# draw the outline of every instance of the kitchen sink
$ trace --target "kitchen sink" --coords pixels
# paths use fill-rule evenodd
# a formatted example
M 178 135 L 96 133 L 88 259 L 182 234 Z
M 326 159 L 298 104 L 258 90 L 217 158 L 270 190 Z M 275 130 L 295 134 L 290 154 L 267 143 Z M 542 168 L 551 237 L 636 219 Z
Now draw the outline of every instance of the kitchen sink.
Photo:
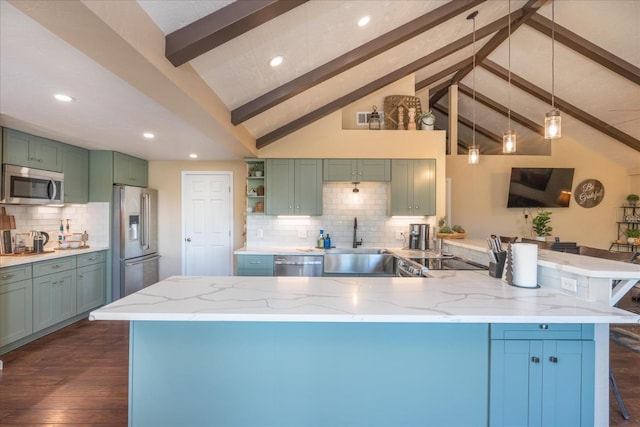
M 335 274 L 372 275 L 377 275 L 392 276 L 395 272 L 395 257 L 385 249 L 372 249 L 368 248 L 364 249 L 359 248 L 355 249 L 348 248 L 346 249 L 329 249 L 325 251 L 324 260 L 324 273 L 329 274 Z

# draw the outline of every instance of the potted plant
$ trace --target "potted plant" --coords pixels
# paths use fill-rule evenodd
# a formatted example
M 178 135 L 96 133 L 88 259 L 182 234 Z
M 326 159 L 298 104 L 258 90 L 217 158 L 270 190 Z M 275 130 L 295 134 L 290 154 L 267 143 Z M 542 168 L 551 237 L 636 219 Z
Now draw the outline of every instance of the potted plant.
M 428 111 L 420 113 L 417 118 L 417 121 L 420 125 L 422 130 L 434 130 L 435 120 L 435 116 L 432 111 L 433 110 L 428 110 Z
M 546 240 L 546 236 L 551 236 L 552 227 L 548 225 L 550 222 L 550 215 L 553 213 L 548 211 L 543 211 L 533 218 L 532 222 L 533 224 L 533 231 L 536 235 L 537 240 Z
M 636 194 L 629 194 L 626 198 L 626 199 L 630 206 L 636 206 L 636 205 L 639 199 L 640 201 L 640 196 Z
M 250 166 L 249 171 L 249 175 L 251 176 L 260 177 L 263 175 L 264 167 L 263 163 L 254 163 Z
M 627 242 L 632 245 L 636 245 L 636 244 L 640 243 L 640 229 L 627 229 L 626 232 L 627 238 Z

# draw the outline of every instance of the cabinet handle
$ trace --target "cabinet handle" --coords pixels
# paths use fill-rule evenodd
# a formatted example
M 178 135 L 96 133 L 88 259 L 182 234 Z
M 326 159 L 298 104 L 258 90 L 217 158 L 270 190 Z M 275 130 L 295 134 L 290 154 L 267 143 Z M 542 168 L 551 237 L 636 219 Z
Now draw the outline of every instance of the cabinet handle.
M 534 356 L 532 358 L 531 356 L 531 361 L 534 363 L 539 363 L 540 361 L 540 359 L 538 357 Z
M 61 266 L 57 264 L 58 265 L 54 265 L 50 268 L 54 269 L 57 269 L 61 267 Z
M 4 280 L 7 280 L 13 278 L 14 276 L 14 274 L 7 274 L 9 275 L 2 276 L 3 281 Z
M 554 356 L 550 356 L 549 359 L 549 361 L 553 363 L 557 363 L 558 362 L 558 358 Z
M 87 260 L 92 261 L 93 261 L 97 259 L 97 257 L 92 257 Z
M 259 261 L 251 261 L 250 264 L 260 264 L 263 262 Z
M 548 324 L 540 324 L 540 329 L 547 330 L 549 328 Z

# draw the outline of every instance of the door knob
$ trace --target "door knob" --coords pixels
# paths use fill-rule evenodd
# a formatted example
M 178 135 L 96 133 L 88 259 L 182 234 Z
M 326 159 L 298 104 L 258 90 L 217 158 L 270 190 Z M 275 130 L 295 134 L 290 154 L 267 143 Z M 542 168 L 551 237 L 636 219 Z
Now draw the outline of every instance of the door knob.
M 191 242 L 191 238 L 189 237 L 184 240 L 187 242 Z

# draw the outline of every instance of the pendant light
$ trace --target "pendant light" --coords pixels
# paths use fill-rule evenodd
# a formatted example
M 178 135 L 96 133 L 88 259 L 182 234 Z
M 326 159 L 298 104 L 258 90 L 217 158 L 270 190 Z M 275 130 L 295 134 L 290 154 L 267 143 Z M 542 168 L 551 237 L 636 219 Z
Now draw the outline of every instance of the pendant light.
M 560 111 L 555 108 L 554 90 L 555 84 L 554 78 L 555 76 L 555 54 L 554 50 L 555 40 L 555 1 L 551 0 L 552 10 L 552 26 L 551 30 L 552 46 L 552 55 L 551 59 L 552 69 L 551 102 L 552 110 L 546 113 L 544 124 L 545 134 L 544 139 L 556 139 L 561 137 L 561 118 Z
M 476 145 L 475 140 L 476 133 L 475 130 L 475 101 L 476 97 L 475 90 L 475 70 L 476 66 L 475 37 L 475 19 L 478 14 L 478 11 L 474 11 L 466 17 L 473 21 L 473 42 L 472 73 L 472 98 L 473 102 L 472 107 L 472 144 L 468 150 L 468 164 L 479 164 L 480 151 L 478 146 Z
M 509 0 L 509 6 L 508 15 L 509 19 L 508 28 L 508 129 L 503 134 L 503 153 L 507 154 L 516 153 L 516 135 L 515 131 L 511 129 L 511 116 L 510 103 L 511 81 L 511 39 L 510 41 L 511 33 L 511 8 L 510 6 L 511 0 Z

